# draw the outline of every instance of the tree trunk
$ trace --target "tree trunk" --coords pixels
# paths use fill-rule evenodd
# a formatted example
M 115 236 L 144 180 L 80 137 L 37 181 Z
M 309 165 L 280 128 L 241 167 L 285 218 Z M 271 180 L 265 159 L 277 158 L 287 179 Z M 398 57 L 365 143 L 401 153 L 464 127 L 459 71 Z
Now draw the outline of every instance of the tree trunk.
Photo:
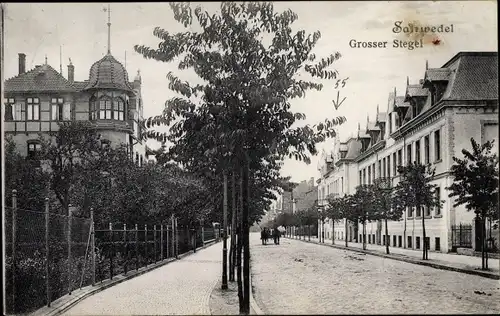
M 389 254 L 389 247 L 388 238 L 389 240 L 388 233 L 388 221 L 386 217 L 385 219 L 385 240 L 386 254 Z
M 223 176 L 223 230 L 222 234 L 223 242 L 222 270 L 223 268 L 222 275 L 222 289 L 224 290 L 228 288 L 228 283 L 227 285 L 228 280 L 227 271 L 228 270 L 227 263 L 227 209 L 228 203 L 227 184 L 228 180 L 227 173 L 224 169 Z
M 245 163 L 243 178 L 244 189 L 242 193 L 243 197 L 242 221 L 243 235 L 243 272 L 244 290 L 243 313 L 247 316 L 250 312 L 250 284 L 249 280 L 250 276 L 250 259 L 249 236 L 249 163 L 248 158 Z
M 243 293 L 242 270 L 242 236 L 241 221 L 238 225 L 237 243 L 236 256 L 236 268 L 237 278 L 238 296 L 239 308 L 240 314 L 242 314 L 243 308 L 243 304 L 244 298 Z
M 308 225 L 308 241 L 310 241 L 311 235 L 311 225 Z
M 243 173 L 243 169 L 240 169 L 239 187 L 239 209 L 237 221 L 238 222 L 237 226 L 238 226 L 237 230 L 238 234 L 237 239 L 237 258 L 236 256 L 237 274 L 238 296 L 240 314 L 242 314 L 243 309 L 244 295 L 243 291 L 242 268 L 242 255 L 243 241 L 242 237 L 243 233 L 242 228 L 242 216 L 241 212 L 243 208 L 243 179 L 242 175 Z
M 332 243 L 334 246 L 335 242 L 335 235 L 334 228 L 335 220 L 332 219 Z
M 231 188 L 232 202 L 231 206 L 232 210 L 231 233 L 230 256 L 230 269 L 229 280 L 235 282 L 235 273 L 236 251 L 236 221 L 237 217 L 236 194 L 236 178 L 233 170 L 232 177 L 232 184 Z
M 428 255 L 426 239 L 425 221 L 425 215 L 424 211 L 426 210 L 422 210 L 422 221 L 423 239 L 423 260 L 427 260 L 428 259 Z M 419 205 L 418 207 L 420 207 Z
M 482 221 L 481 225 L 482 231 L 481 238 L 481 242 L 482 248 L 481 246 L 482 258 L 482 270 L 487 270 L 488 268 L 487 255 L 486 248 L 487 250 L 486 241 L 486 222 L 484 214 L 482 216 L 481 222 Z
M 363 250 L 366 250 L 366 221 L 363 221 L 362 232 L 362 244 Z
M 348 221 L 346 217 L 345 222 L 345 235 L 344 233 L 345 239 L 345 246 L 348 247 Z

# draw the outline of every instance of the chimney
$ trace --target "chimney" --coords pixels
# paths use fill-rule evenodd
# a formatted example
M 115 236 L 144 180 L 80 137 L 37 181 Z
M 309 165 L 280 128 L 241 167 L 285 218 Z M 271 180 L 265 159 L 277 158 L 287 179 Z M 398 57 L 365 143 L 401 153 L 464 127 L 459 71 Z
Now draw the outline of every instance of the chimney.
M 70 59 L 70 64 L 66 67 L 68 67 L 68 81 L 72 83 L 74 82 L 74 66 L 71 61 Z
M 26 69 L 26 55 L 23 53 L 19 53 L 19 74 L 21 74 L 25 73 Z

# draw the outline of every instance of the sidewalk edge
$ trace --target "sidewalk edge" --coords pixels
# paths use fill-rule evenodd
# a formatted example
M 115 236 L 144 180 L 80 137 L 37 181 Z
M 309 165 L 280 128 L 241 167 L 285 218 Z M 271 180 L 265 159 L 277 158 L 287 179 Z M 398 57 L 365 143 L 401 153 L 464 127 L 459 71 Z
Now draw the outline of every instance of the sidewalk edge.
M 136 272 L 126 275 L 120 275 L 121 278 L 111 282 L 96 286 L 92 287 L 86 292 L 74 297 L 74 298 L 69 301 L 65 302 L 60 305 L 58 305 L 49 307 L 45 306 L 29 314 L 30 315 L 34 315 L 55 316 L 60 315 L 78 303 L 86 298 L 113 286 L 136 277 L 168 264 L 169 263 L 179 260 L 189 255 L 194 254 L 193 249 L 187 252 L 178 256 L 178 259 L 174 258 L 165 259 L 164 261 L 155 263 Z M 195 251 L 197 252 L 204 249 L 209 247 L 217 243 L 217 241 L 211 241 L 199 248 Z
M 425 262 L 417 259 L 413 259 L 406 257 L 397 257 L 373 251 L 360 249 L 356 249 L 343 246 L 328 244 L 319 243 L 315 241 L 300 240 L 287 237 L 286 238 L 303 242 L 316 244 L 318 245 L 327 246 L 332 248 L 346 250 L 361 253 L 367 254 L 390 259 L 420 265 L 431 267 L 437 269 L 453 271 L 466 274 L 475 275 L 491 279 L 500 280 L 500 274 L 496 274 L 483 271 L 479 270 L 471 270 L 462 268 L 454 267 L 442 264 L 430 262 Z
M 254 311 L 256 315 L 265 315 L 265 314 L 261 309 L 257 303 L 254 297 L 254 291 L 253 289 L 252 274 L 250 270 L 250 305 L 251 307 Z

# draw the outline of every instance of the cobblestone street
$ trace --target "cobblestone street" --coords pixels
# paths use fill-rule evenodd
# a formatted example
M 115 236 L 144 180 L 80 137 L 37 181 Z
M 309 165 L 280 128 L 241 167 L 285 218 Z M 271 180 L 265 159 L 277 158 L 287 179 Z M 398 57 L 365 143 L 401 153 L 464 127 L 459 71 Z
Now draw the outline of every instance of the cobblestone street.
M 261 244 L 258 234 L 251 234 L 252 278 L 256 301 L 266 314 L 346 314 L 403 313 L 407 314 L 500 313 L 500 281 L 450 271 L 446 271 L 399 261 L 373 256 L 282 238 L 279 246 L 270 243 L 265 246 Z

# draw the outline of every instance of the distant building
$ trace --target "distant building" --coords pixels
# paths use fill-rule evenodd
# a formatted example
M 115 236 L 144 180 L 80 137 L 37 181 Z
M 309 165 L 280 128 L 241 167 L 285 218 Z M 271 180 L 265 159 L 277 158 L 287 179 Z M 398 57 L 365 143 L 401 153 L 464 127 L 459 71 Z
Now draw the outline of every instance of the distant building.
M 417 249 L 423 248 L 421 217 L 426 217 L 426 234 L 431 251 L 450 252 L 460 248 L 479 249 L 480 228 L 472 211 L 468 212 L 463 205 L 454 208 L 454 199 L 448 197 L 449 192 L 445 189 L 454 181 L 449 172 L 453 163 L 452 156 L 462 157 L 461 152 L 462 148 L 471 149 L 470 138 L 482 143 L 494 139 L 496 147 L 494 151 L 498 152 L 498 52 L 460 52 L 439 68 L 426 67 L 423 79 L 411 84 L 407 78 L 407 89 L 399 95 L 396 90 L 389 94 L 387 109 L 383 112 L 378 110 L 375 118 L 367 121 L 363 129 L 358 125 L 358 136 L 349 138 L 346 142 L 335 141 L 334 153 L 325 153 L 320 164 L 321 178 L 318 185 L 318 200 L 323 206 L 327 196 L 340 196 L 354 193 L 358 184 L 373 184 L 377 178 L 389 178 L 393 186 L 397 185 L 400 177 L 397 171 L 397 167 L 414 161 L 432 165 L 436 171 L 433 183 L 439 187 L 436 193 L 444 203 L 441 209 L 408 209 L 400 221 L 391 221 L 388 226 L 390 246 Z M 361 226 L 350 224 L 346 233 L 345 222 L 335 225 L 335 231 L 331 232 L 331 221 L 325 227 L 326 238 L 346 239 L 361 241 Z M 383 245 L 385 241 L 384 230 L 381 222 L 367 223 L 367 243 Z M 498 230 L 492 232 L 488 227 L 488 236 L 493 235 L 498 247 Z

